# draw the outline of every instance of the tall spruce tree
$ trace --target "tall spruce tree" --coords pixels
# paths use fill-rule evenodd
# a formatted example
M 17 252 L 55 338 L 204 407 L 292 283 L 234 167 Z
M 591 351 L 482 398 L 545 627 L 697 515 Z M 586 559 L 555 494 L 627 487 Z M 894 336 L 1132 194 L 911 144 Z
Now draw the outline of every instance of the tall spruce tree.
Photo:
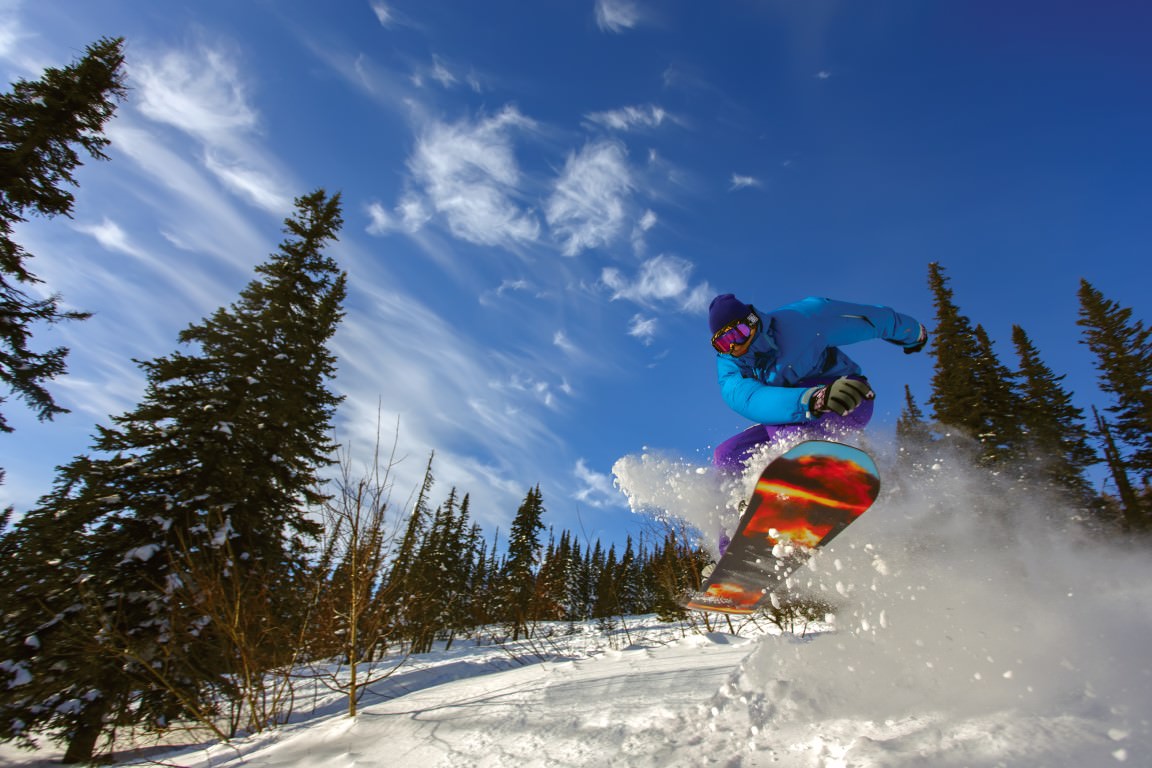
M 196 348 L 140 364 L 148 379 L 143 402 L 96 432 L 93 457 L 81 456 L 59 470 L 55 489 L 4 538 L 8 558 L 0 586 L 5 612 L 0 634 L 0 666 L 7 678 L 0 688 L 0 738 L 21 738 L 39 730 L 68 741 L 66 761 L 91 761 L 100 735 L 127 723 L 158 727 L 181 715 L 213 723 L 214 693 L 240 697 L 246 684 L 258 686 L 268 668 L 285 662 L 292 650 L 283 640 L 299 618 L 293 589 L 306 568 L 304 539 L 316 531 L 307 509 L 319 500 L 319 470 L 330 462 L 329 424 L 339 399 L 327 389 L 336 361 L 326 347 L 342 316 L 346 277 L 323 251 L 341 227 L 339 198 L 320 190 L 296 200 L 296 214 L 285 221 L 287 238 L 232 305 L 180 333 L 180 341 Z M 249 699 L 249 728 L 264 726 Z
M 567 614 L 568 592 L 567 574 L 571 550 L 568 531 L 562 534 L 558 543 L 551 531 L 537 578 L 536 605 L 533 610 L 534 618 L 545 620 L 557 620 L 565 618 Z
M 396 555 L 392 562 L 384 587 L 375 596 L 373 610 L 380 618 L 380 623 L 389 628 L 388 634 L 393 634 L 410 641 L 421 621 L 419 614 L 423 588 L 418 570 L 418 556 L 427 536 L 433 517 L 430 496 L 434 483 L 433 464 L 435 455 L 433 451 L 429 456 L 421 486 L 409 517 Z
M 977 325 L 975 331 L 978 353 L 977 358 L 972 362 L 978 387 L 979 401 L 982 405 L 982 417 L 986 426 L 979 436 L 984 448 L 983 456 L 988 463 L 1002 462 L 1018 458 L 1022 432 L 1016 412 L 1018 397 L 1016 390 L 1016 374 L 999 360 L 989 336 L 982 325 Z
M 537 566 L 541 552 L 540 534 L 545 528 L 542 519 L 544 508 L 540 490 L 538 486 L 529 491 L 517 511 L 510 530 L 507 560 L 504 573 L 504 596 L 507 614 L 512 625 L 513 640 L 518 640 L 527 630 L 536 591 Z
M 596 564 L 598 570 L 594 575 L 596 586 L 596 597 L 592 612 L 593 618 L 607 618 L 620 613 L 618 561 L 614 545 L 610 545 L 607 555 L 602 557 Z
M 429 498 L 434 483 L 433 466 L 435 454 L 433 451 L 429 456 L 421 487 L 408 520 L 398 553 L 393 561 L 388 580 L 388 591 L 392 599 L 401 600 L 410 592 L 409 577 L 432 517 Z M 386 610 L 388 606 L 381 606 L 381 610 Z
M 42 421 L 64 412 L 45 387 L 47 382 L 65 372 L 68 349 L 61 347 L 38 353 L 28 347 L 34 324 L 87 318 L 87 313 L 63 310 L 58 294 L 38 299 L 27 290 L 42 281 L 32 272 L 29 262 L 34 256 L 13 240 L 14 227 L 32 214 L 47 217 L 71 214 L 74 204 L 75 170 L 83 164 L 78 148 L 94 160 L 107 159 L 104 150 L 110 143 L 102 131 L 124 95 L 122 38 L 104 38 L 86 47 L 85 55 L 66 68 L 47 68 L 39 80 L 14 82 L 11 92 L 0 96 L 0 382 L 30 406 Z M 0 433 L 13 431 L 0 412 Z
M 1086 280 L 1081 280 L 1079 292 L 1080 312 L 1078 323 L 1084 330 L 1082 340 L 1096 357 L 1096 365 L 1101 389 L 1112 396 L 1112 403 L 1106 410 L 1113 415 L 1114 433 L 1121 445 L 1125 469 L 1148 485 L 1152 478 L 1152 329 L 1132 317 L 1132 310 L 1104 297 L 1103 293 Z
M 1019 378 L 1020 396 L 1015 405 L 1015 411 L 1024 435 L 1028 460 L 1038 466 L 1043 477 L 1055 487 L 1070 495 L 1074 503 L 1085 505 L 1091 504 L 1093 493 L 1085 473 L 1087 468 L 1100 461 L 1090 443 L 1090 434 L 1086 425 L 1083 411 L 1072 403 L 1072 394 L 1063 387 L 1064 374 L 1057 376 L 1043 361 L 1033 342 L 1021 326 L 1014 324 L 1012 338 L 1019 360 Z
M 976 415 L 979 409 L 977 401 L 979 389 L 971 362 L 979 353 L 974 330 L 969 319 L 959 311 L 941 265 L 934 262 L 929 264 L 929 286 L 933 294 L 936 313 L 931 349 L 934 360 L 934 374 L 932 380 L 932 393 L 928 400 L 938 421 L 949 426 L 965 428 L 972 435 L 979 434 L 985 426 Z
M 626 540 L 625 549 L 621 556 L 617 576 L 618 610 L 623 614 L 629 615 L 644 612 L 641 605 L 640 563 L 635 552 L 632 537 L 628 536 Z
M 995 463 L 1010 458 L 1016 429 L 1007 410 L 1012 406 L 1011 385 L 1011 372 L 1002 366 L 996 357 L 987 334 L 979 327 L 974 328 L 970 320 L 958 310 L 942 267 L 936 262 L 929 264 L 929 285 L 933 294 L 936 311 L 936 325 L 931 350 L 935 361 L 931 395 L 928 402 L 933 407 L 935 420 L 941 424 L 958 429 L 979 443 L 980 460 L 984 463 Z

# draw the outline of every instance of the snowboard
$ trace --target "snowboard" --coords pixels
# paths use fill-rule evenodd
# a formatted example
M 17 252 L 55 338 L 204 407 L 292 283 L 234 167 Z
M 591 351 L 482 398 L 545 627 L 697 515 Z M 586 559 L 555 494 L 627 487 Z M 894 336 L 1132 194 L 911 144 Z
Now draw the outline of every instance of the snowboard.
M 699 591 L 688 594 L 681 603 L 682 607 L 731 614 L 750 614 L 772 602 L 772 593 L 782 587 L 787 577 L 867 510 L 879 494 L 880 480 L 874 461 L 860 448 L 830 441 L 814 440 L 800 443 L 768 464 L 761 474 L 729 546 Z

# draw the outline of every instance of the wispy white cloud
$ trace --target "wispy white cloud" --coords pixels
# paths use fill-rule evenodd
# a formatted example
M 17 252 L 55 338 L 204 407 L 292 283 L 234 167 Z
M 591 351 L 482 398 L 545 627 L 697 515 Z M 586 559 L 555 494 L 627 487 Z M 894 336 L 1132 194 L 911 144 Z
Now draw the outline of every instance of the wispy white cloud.
M 11 62 L 21 75 L 27 74 L 39 76 L 47 66 L 58 65 L 58 62 L 50 62 L 35 48 L 36 36 L 26 30 L 16 11 L 17 3 L 0 3 L 0 14 L 4 17 L 0 24 L 0 60 Z
M 450 90 L 463 85 L 478 93 L 482 92 L 483 88 L 480 76 L 474 71 L 458 74 L 440 55 L 434 55 L 431 65 L 416 68 L 410 75 L 410 81 L 416 88 L 424 88 L 430 80 L 435 82 L 445 89 Z
M 0 27 L 0 59 L 11 59 L 19 48 L 18 44 L 21 37 L 19 20 L 15 18 L 10 9 L 0 6 L 0 13 L 4 13 L 8 17 Z
M 642 106 L 628 106 L 613 110 L 589 113 L 584 118 L 589 122 L 612 130 L 623 131 L 628 131 L 640 128 L 658 128 L 667 120 L 673 120 L 669 113 L 659 106 L 649 104 Z
M 635 314 L 631 320 L 628 332 L 628 335 L 638 339 L 642 343 L 646 346 L 650 346 L 654 341 L 658 328 L 658 322 L 656 318 L 652 317 L 647 317 L 640 314 Z
M 520 371 L 513 374 L 504 380 L 490 383 L 493 389 L 526 395 L 552 410 L 560 405 L 556 393 L 564 393 L 572 391 L 566 382 L 555 382 L 544 379 L 535 374 Z
M 752 187 L 757 188 L 762 187 L 762 183 L 760 179 L 752 176 L 744 175 L 733 173 L 730 179 L 730 185 L 729 189 L 733 191 Z
M 241 159 L 228 159 L 210 151 L 205 154 L 205 166 L 212 173 L 232 192 L 256 206 L 279 216 L 287 216 L 292 209 L 293 201 L 289 195 L 284 194 L 282 185 L 265 172 L 246 165 Z
M 817 79 L 824 80 L 829 79 L 832 75 L 832 73 L 826 70 L 821 70 L 814 75 Z
M 250 101 L 249 87 L 243 76 L 235 54 L 223 46 L 198 45 L 187 49 L 175 49 L 156 54 L 144 53 L 130 59 L 130 73 L 135 104 L 139 112 L 152 121 L 171 126 L 199 141 L 203 145 L 202 164 L 230 193 L 263 210 L 282 217 L 290 211 L 293 199 L 282 190 L 290 187 L 279 164 L 268 158 L 259 141 L 259 114 Z
M 105 217 L 97 224 L 78 222 L 72 226 L 75 230 L 91 237 L 102 247 L 108 251 L 130 256 L 160 281 L 157 285 L 163 287 L 164 297 L 155 299 L 156 289 L 146 293 L 131 306 L 120 308 L 125 314 L 138 311 L 142 323 L 147 324 L 148 313 L 172 313 L 176 290 L 189 306 L 205 312 L 225 294 L 225 288 L 220 282 L 197 271 L 190 270 L 178 260 L 173 259 L 167 248 L 158 250 L 138 243 L 115 221 Z M 99 269 L 90 268 L 85 277 L 86 282 L 107 280 L 109 291 L 122 288 L 122 277 L 117 277 L 118 270 L 115 265 L 101 265 Z M 139 273 L 134 273 L 139 281 Z
M 579 350 L 575 344 L 570 340 L 566 332 L 562 330 L 557 330 L 553 336 L 553 344 L 570 356 L 574 356 L 578 354 Z
M 230 142 L 233 135 L 255 130 L 258 120 L 257 112 L 249 105 L 247 88 L 231 55 L 219 48 L 201 46 L 191 51 L 171 50 L 156 56 L 138 55 L 129 63 L 134 101 L 141 113 L 154 121 L 171 125 L 212 145 Z
M 386 427 L 399 422 L 404 449 L 420 457 L 435 448 L 440 477 L 466 489 L 491 489 L 495 484 L 507 497 L 487 500 L 484 505 L 489 510 L 513 509 L 526 490 L 515 482 L 504 489 L 500 477 L 523 478 L 513 467 L 532 466 L 547 474 L 539 456 L 555 452 L 565 443 L 550 427 L 551 415 L 571 397 L 571 387 L 560 370 L 494 348 L 489 341 L 478 339 L 464 326 L 447 327 L 444 313 L 405 293 L 381 287 L 388 282 L 363 277 L 332 347 L 341 361 L 340 383 L 348 397 L 339 413 L 340 430 L 358 445 L 371 445 L 378 401 L 383 404 L 382 422 Z M 396 487 L 413 488 L 423 467 L 419 459 L 404 466 Z M 373 276 L 376 268 L 365 254 L 359 265 L 358 274 Z M 435 343 L 413 343 L 413 339 L 427 340 L 429 332 L 435 332 Z
M 367 230 L 370 234 L 379 235 L 384 235 L 399 228 L 398 223 L 379 201 L 372 201 L 366 207 L 366 211 L 369 217 L 369 223 Z
M 434 56 L 432 69 L 431 71 L 432 77 L 444 87 L 449 88 L 453 86 L 458 82 L 457 78 L 448 68 L 440 58 L 439 56 Z
M 383 0 L 369 0 L 369 6 L 373 15 L 382 28 L 389 30 L 399 27 L 414 28 L 418 29 L 422 26 L 411 16 L 405 13 L 394 4 Z
M 604 141 L 586 146 L 578 152 L 570 154 L 545 207 L 545 215 L 553 235 L 561 244 L 565 255 L 573 256 L 584 250 L 608 245 L 620 234 L 626 218 L 627 204 L 634 186 L 624 147 L 615 141 Z
M 654 228 L 658 221 L 658 216 L 650 209 L 645 211 L 637 221 L 633 228 L 631 236 L 633 251 L 637 256 L 643 256 L 647 250 L 646 234 Z
M 632 0 L 596 0 L 594 13 L 597 23 L 601 30 L 616 33 L 620 33 L 633 28 L 641 22 L 642 15 L 638 4 Z
M 605 268 L 602 272 L 601 281 L 612 293 L 612 299 L 627 299 L 643 306 L 654 306 L 660 304 L 671 304 L 685 311 L 701 311 L 710 299 L 711 289 L 707 283 L 693 285 L 690 279 L 694 266 L 691 262 L 673 255 L 663 254 L 644 260 L 635 278 L 628 278 L 616 267 Z
M 539 297 L 538 288 L 532 283 L 522 278 L 510 279 L 505 279 L 494 289 L 485 290 L 479 294 L 478 300 L 481 305 L 492 307 L 497 305 L 503 300 L 513 294 L 526 294 L 530 296 Z
M 528 291 L 531 287 L 527 280 L 517 279 L 514 280 L 504 279 L 496 291 L 497 295 L 503 295 L 509 292 L 517 292 Z
M 152 132 L 123 116 L 109 125 L 106 132 L 112 140 L 112 151 L 133 161 L 146 178 L 137 184 L 149 184 L 150 193 L 141 198 L 155 213 L 161 230 L 170 241 L 185 250 L 211 254 L 230 266 L 244 271 L 267 250 L 268 242 L 208 177 L 203 170 L 189 162 L 187 154 L 165 143 Z M 210 229 L 201 224 L 206 221 L 213 223 Z
M 535 124 L 513 107 L 507 107 L 497 114 L 480 120 L 452 123 L 432 122 L 425 128 L 408 163 L 414 187 L 407 201 L 407 220 L 410 225 L 419 221 L 417 199 L 425 200 L 432 211 L 441 216 L 454 236 L 472 243 L 510 248 L 538 240 L 541 226 L 534 213 L 519 202 L 521 175 L 514 153 L 514 140 L 518 134 L 534 129 Z
M 365 208 L 369 218 L 369 223 L 366 229 L 368 233 L 375 235 L 385 235 L 396 230 L 412 234 L 417 232 L 430 221 L 433 215 L 426 201 L 418 195 L 409 193 L 404 195 L 390 213 L 379 201 L 371 201 Z
M 348 379 L 383 389 L 384 402 L 403 404 L 404 416 L 417 440 L 431 446 L 459 444 L 461 424 L 468 424 L 471 415 L 482 416 L 486 427 L 482 432 L 471 431 L 476 439 L 495 453 L 556 442 L 555 436 L 544 426 L 538 406 L 555 407 L 557 393 L 565 390 L 560 378 L 540 365 L 524 361 L 480 343 L 459 326 L 448 332 L 443 314 L 408 294 L 363 285 L 366 309 L 353 308 L 334 341 Z M 438 331 L 435 344 L 412 344 L 414 338 L 426 338 L 431 328 Z M 478 348 L 487 348 L 486 354 L 476 354 Z M 383 379 L 380 371 L 389 371 Z
M 580 485 L 579 489 L 573 494 L 573 498 L 595 508 L 609 507 L 627 507 L 626 499 L 623 495 L 615 486 L 611 477 L 607 474 L 594 471 L 588 465 L 585 459 L 580 458 L 573 469 L 573 476 Z
M 389 5 L 379 0 L 373 0 L 370 4 L 371 8 L 379 23 L 386 28 L 393 27 L 396 23 L 396 19 L 394 13 Z
M 142 248 L 131 242 L 126 232 L 115 222 L 106 217 L 98 224 L 76 224 L 75 229 L 94 238 L 99 244 L 108 250 L 129 255 L 142 260 L 147 258 L 146 254 Z

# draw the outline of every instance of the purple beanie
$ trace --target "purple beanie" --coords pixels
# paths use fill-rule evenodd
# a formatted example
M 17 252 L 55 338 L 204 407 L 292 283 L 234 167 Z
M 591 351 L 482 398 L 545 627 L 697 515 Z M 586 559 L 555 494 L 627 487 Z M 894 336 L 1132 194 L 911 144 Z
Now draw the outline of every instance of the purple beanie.
M 733 294 L 722 294 L 715 297 L 712 301 L 709 308 L 709 322 L 710 329 L 713 335 L 722 328 L 736 320 L 748 316 L 752 308 L 738 300 Z

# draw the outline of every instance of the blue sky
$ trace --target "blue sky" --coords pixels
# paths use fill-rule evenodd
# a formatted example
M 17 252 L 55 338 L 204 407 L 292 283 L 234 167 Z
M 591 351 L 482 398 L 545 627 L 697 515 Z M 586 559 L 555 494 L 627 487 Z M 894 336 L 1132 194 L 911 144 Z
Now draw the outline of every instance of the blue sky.
M 473 512 L 489 534 L 508 522 L 528 488 L 540 483 L 552 525 L 617 540 L 640 525 L 611 483 L 613 461 L 648 445 L 704 464 L 713 445 L 746 425 L 719 401 L 704 313 L 712 294 L 731 291 L 764 309 L 809 295 L 891 305 L 932 324 L 927 262 L 944 264 L 961 309 L 990 332 L 1004 363 L 1015 365 L 1009 330 L 1019 322 L 1084 406 L 1099 402 L 1091 356 L 1078 341 L 1076 289 L 1082 276 L 1147 321 L 1148 248 L 1152 238 L 1152 56 L 1146 43 L 1152 8 L 1140 3 L 1025 2 L 577 0 L 523 1 L 374 0 L 0 1 L 0 68 L 6 83 L 70 61 L 100 35 L 126 36 L 130 92 L 109 132 L 111 161 L 84 167 L 73 220 L 33 221 L 18 232 L 47 287 L 95 317 L 40 333 L 41 343 L 71 346 L 70 373 L 52 387 L 71 414 L 41 425 L 14 399 L 4 406 L 17 432 L 0 438 L 0 463 L 9 473 L 0 501 L 25 510 L 52 485 L 53 467 L 86 450 L 94 426 L 138 403 L 144 383 L 133 362 L 172 352 L 178 330 L 232 301 L 276 244 L 293 197 L 321 186 L 343 194 L 346 224 L 334 254 L 350 274 L 349 314 L 334 343 L 340 358 L 338 438 L 363 460 L 372 446 L 379 407 L 387 437 L 400 425 L 396 500 L 406 500 L 433 448 L 441 497 L 453 485 L 473 495 Z M 898 415 L 906 382 L 922 402 L 928 395 L 932 360 L 873 342 L 852 348 L 879 393 L 875 431 L 884 435 Z

